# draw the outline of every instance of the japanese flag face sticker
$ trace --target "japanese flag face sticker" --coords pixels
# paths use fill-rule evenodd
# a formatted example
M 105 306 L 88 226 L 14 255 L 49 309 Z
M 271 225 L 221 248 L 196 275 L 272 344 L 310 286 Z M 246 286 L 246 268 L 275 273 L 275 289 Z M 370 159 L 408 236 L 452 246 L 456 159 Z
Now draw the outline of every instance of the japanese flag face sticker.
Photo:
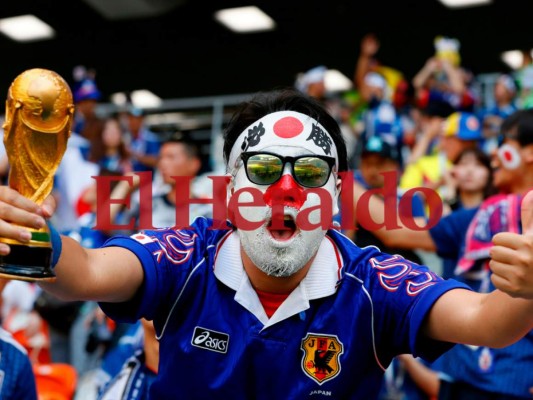
M 521 163 L 521 158 L 520 154 L 517 149 L 509 144 L 504 144 L 499 147 L 497 154 L 504 168 L 511 170 L 517 169 Z

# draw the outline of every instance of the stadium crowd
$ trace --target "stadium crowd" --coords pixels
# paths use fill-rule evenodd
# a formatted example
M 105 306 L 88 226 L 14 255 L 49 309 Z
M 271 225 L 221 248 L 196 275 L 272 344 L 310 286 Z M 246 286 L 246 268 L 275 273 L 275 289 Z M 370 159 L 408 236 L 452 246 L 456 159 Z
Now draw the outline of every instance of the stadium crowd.
M 380 228 L 370 227 L 363 221 L 354 221 L 354 229 L 337 228 L 361 247 L 378 246 L 381 250 L 426 265 L 446 279 L 457 279 L 479 292 L 493 291 L 488 263 L 492 236 L 501 231 L 520 232 L 520 201 L 533 185 L 533 160 L 529 155 L 533 142 L 533 62 L 524 52 L 524 66 L 515 72 L 495 71 L 491 81 L 482 80 L 461 63 L 459 41 L 453 38 L 435 37 L 435 52 L 412 78 L 379 61 L 380 39 L 370 33 L 362 38 L 351 91 L 329 93 L 324 82 L 326 66 L 318 66 L 295 77 L 294 88 L 320 101 L 339 122 L 347 147 L 354 192 L 354 212 L 360 197 L 369 190 L 373 193 L 368 205 L 371 218 Z M 191 221 L 198 216 L 213 216 L 210 204 L 180 204 L 176 199 L 175 175 L 191 177 L 191 197 L 210 198 L 204 178 L 224 167 L 203 165 L 200 147 L 184 132 L 154 132 L 147 122 L 145 112 L 132 104 L 114 115 L 100 116 L 95 112 L 103 96 L 93 73 L 76 67 L 72 89 L 76 108 L 75 121 L 67 150 L 55 178 L 53 194 L 58 207 L 52 221 L 59 231 L 94 249 L 116 234 L 134 234 L 141 215 L 140 184 L 152 186 L 152 221 L 155 228 L 174 226 L 176 212 L 188 206 Z M 122 399 L 127 388 L 136 387 L 136 398 L 147 398 L 149 385 L 158 371 L 158 345 L 151 322 L 143 319 L 135 324 L 118 323 L 107 317 L 95 302 L 61 302 L 32 282 L 8 281 L 2 291 L 0 340 L 14 342 L 17 350 L 28 357 L 32 367 L 39 399 Z M 458 345 L 432 363 L 409 355 L 398 356 L 384 373 L 381 399 L 527 399 L 533 392 L 533 377 L 529 369 L 533 360 L 533 333 L 503 349 Z M 133 229 L 94 230 L 97 214 L 97 185 L 94 176 L 132 176 L 132 181 L 113 181 L 112 198 L 132 198 L 129 207 L 112 206 L 111 215 L 116 225 L 135 220 Z M 406 207 L 398 207 L 398 229 L 388 229 L 382 225 L 385 206 L 398 205 L 407 193 L 413 193 Z M 430 195 L 420 187 L 437 194 L 442 205 L 442 216 L 432 222 Z M 0 160 L 0 171 L 6 184 L 9 167 L 5 154 Z M 151 182 L 141 182 L 134 173 L 151 171 Z M 395 192 L 384 191 L 388 176 L 395 178 Z M 408 216 L 421 230 L 408 225 L 401 216 Z

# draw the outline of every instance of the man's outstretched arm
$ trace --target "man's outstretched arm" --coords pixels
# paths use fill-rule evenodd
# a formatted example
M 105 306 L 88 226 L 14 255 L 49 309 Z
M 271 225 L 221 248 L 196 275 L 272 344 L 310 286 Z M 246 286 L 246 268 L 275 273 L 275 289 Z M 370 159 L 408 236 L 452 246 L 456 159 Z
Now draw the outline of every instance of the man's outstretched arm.
M 98 249 L 85 249 L 77 242 L 69 237 L 61 236 L 62 244 L 61 256 L 54 270 L 58 278 L 52 283 L 40 283 L 42 288 L 64 300 L 91 300 L 109 302 L 122 302 L 131 299 L 142 284 L 144 277 L 143 269 L 139 260 L 131 251 L 120 247 L 109 247 Z
M 505 347 L 514 343 L 526 335 L 533 327 L 533 300 L 514 298 L 498 290 L 485 294 L 473 292 L 463 289 L 455 289 L 447 292 L 436 301 L 429 314 L 424 327 L 426 335 L 434 339 L 454 343 L 459 343 L 496 348 Z
M 122 248 L 116 247 L 97 249 L 85 249 L 77 241 L 61 235 L 61 252 L 54 270 L 57 276 L 56 282 L 50 283 L 41 283 L 44 289 L 65 300 L 90 300 L 112 302 L 125 301 L 132 298 L 142 284 L 144 276 L 141 264 L 137 257 L 130 251 Z M 23 243 L 28 243 L 30 238 L 30 232 L 23 227 L 39 228 L 45 225 L 45 218 L 50 218 L 53 213 L 55 206 L 51 197 L 42 206 L 38 205 L 6 186 L 1 186 L 0 191 L 0 236 L 17 240 Z M 0 254 L 4 255 L 9 253 L 10 249 L 6 243 L 0 243 Z M 59 251 L 58 246 L 54 246 L 54 251 Z
M 530 191 L 523 199 L 521 207 L 521 219 L 523 234 L 507 233 L 499 233 L 493 237 L 494 244 L 490 252 L 492 258 L 490 265 L 493 272 L 491 279 L 498 289 L 488 294 L 473 293 L 465 290 L 451 290 L 439 298 L 433 307 L 426 322 L 426 333 L 433 338 L 447 341 L 494 347 L 502 347 L 512 344 L 521 338 L 533 328 L 533 191 Z

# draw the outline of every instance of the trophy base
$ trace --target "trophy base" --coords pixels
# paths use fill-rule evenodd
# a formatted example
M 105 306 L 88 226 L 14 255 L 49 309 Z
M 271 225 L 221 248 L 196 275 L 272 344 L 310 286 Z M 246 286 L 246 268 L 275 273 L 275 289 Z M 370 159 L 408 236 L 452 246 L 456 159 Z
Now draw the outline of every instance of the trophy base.
M 27 246 L 28 245 L 9 244 L 11 250 L 9 254 L 4 256 L 0 256 L 0 277 L 10 279 L 30 281 L 53 281 L 56 277 L 50 266 L 51 265 L 52 249 L 49 247 Z

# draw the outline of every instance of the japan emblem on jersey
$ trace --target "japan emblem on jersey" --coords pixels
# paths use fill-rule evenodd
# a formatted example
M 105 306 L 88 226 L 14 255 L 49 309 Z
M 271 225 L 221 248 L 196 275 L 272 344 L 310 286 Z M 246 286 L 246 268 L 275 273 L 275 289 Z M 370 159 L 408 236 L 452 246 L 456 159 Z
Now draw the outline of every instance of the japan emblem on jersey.
M 153 238 L 142 233 L 138 233 L 136 234 L 131 235 L 131 239 L 132 238 L 142 244 L 154 243 L 154 239 Z
M 340 360 L 340 355 L 343 354 L 343 345 L 339 340 L 336 335 L 332 335 L 308 333 L 302 341 L 301 349 L 305 352 L 302 361 L 302 369 L 310 378 L 316 381 L 319 385 L 335 377 L 339 374 L 341 369 Z

